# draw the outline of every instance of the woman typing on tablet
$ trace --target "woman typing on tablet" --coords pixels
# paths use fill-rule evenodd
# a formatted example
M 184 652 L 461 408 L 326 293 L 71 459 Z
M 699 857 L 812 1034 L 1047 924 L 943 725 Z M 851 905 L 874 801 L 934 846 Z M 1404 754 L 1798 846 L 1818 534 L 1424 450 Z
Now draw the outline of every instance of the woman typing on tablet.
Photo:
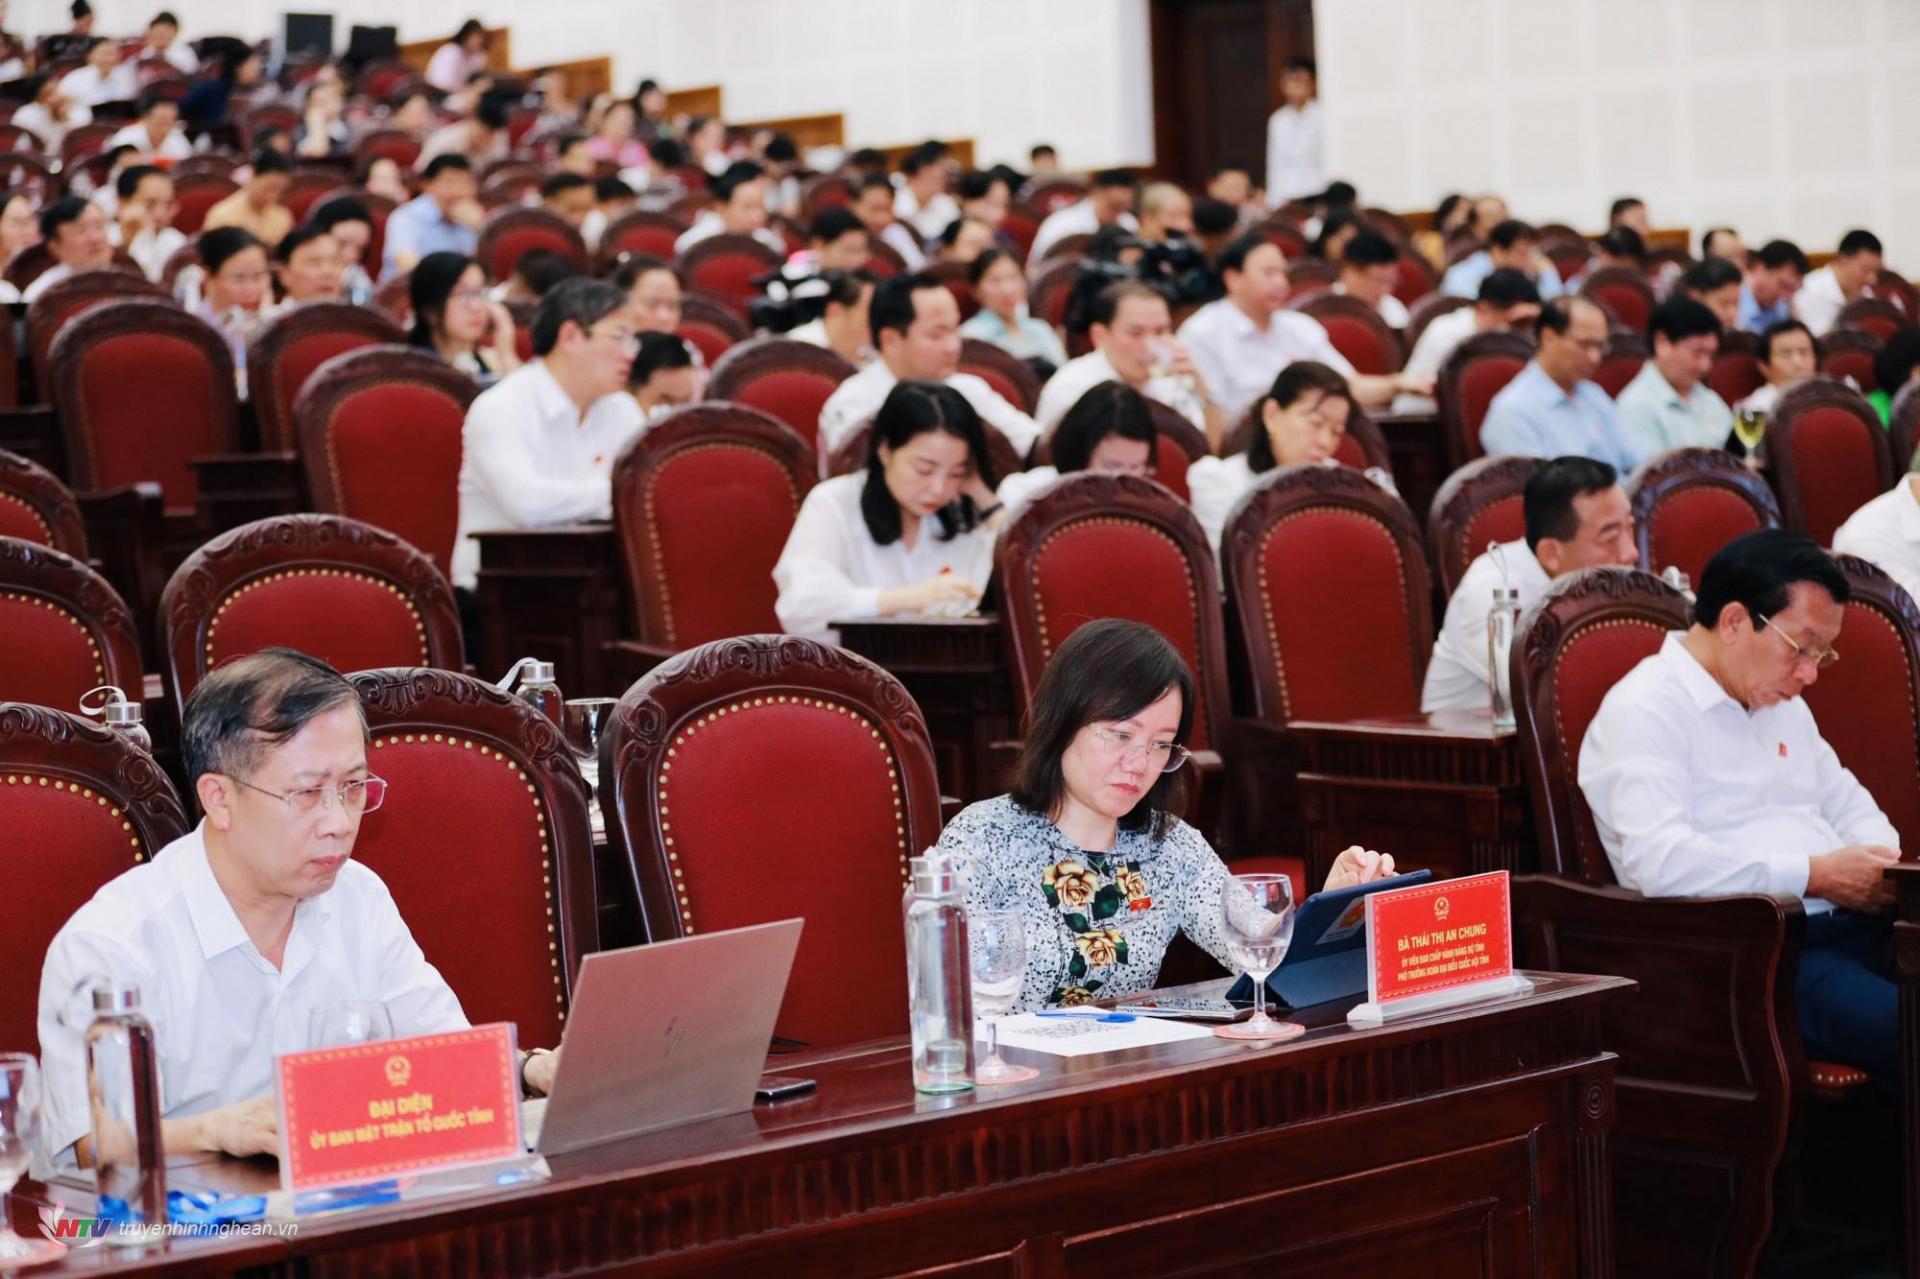
M 1015 1011 L 1143 992 L 1153 987 L 1166 947 L 1179 930 L 1225 965 L 1229 963 L 1221 922 L 1223 880 L 1229 872 L 1201 834 L 1178 817 L 1187 787 L 1185 742 L 1193 723 L 1193 681 L 1181 655 L 1162 635 L 1143 624 L 1111 618 L 1082 625 L 1060 648 L 1043 674 L 1029 712 L 1026 734 L 1011 793 L 967 807 L 945 828 L 938 846 L 967 864 L 967 906 L 975 910 L 1021 910 L 1025 916 L 1028 968 Z M 1392 875 L 1393 858 L 1353 846 L 1338 856 L 1323 887 L 1331 890 Z

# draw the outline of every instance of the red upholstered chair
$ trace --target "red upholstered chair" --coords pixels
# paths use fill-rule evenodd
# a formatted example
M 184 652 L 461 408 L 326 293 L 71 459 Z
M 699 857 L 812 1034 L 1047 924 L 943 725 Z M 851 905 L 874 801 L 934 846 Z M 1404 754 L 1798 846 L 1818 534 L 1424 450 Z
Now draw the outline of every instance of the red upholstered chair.
M 1837 380 L 1851 379 L 1863 395 L 1879 388 L 1874 365 L 1884 343 L 1872 333 L 1862 330 L 1834 329 L 1818 341 L 1820 373 Z
M 796 432 L 771 416 L 738 404 L 702 403 L 672 411 L 629 445 L 615 464 L 612 481 L 614 526 L 627 576 L 633 641 L 621 646 L 655 662 L 698 644 L 734 636 L 779 632 L 772 573 L 817 468 L 812 450 Z
M 1186 473 L 1192 463 L 1212 451 L 1205 434 L 1177 411 L 1149 397 L 1146 401 L 1157 437 L 1154 479 L 1171 491 L 1184 502 L 1191 499 Z
M 934 761 L 925 723 L 915 703 L 892 675 L 850 652 L 793 636 L 753 635 L 703 644 L 654 669 L 623 695 L 601 746 L 601 796 L 609 842 L 633 867 L 648 940 L 657 941 L 794 917 L 807 920 L 777 1025 L 780 1034 L 818 1047 L 905 1034 L 907 1003 L 901 906 L 908 859 L 936 841 L 941 823 Z
M 36 703 L 71 711 L 89 689 L 112 683 L 137 700 L 144 686 L 138 628 L 125 603 L 106 580 L 81 561 L 51 547 L 0 536 L 0 700 Z
M 1654 306 L 1653 289 L 1643 272 L 1626 267 L 1600 267 L 1590 273 L 1581 287 L 1580 295 L 1600 305 L 1615 323 L 1635 332 L 1645 332 Z
M 179 173 L 174 177 L 176 208 L 172 226 L 190 238 L 198 235 L 211 208 L 240 188 L 229 174 L 206 172 Z
M 138 297 L 171 301 L 166 291 L 143 276 L 114 269 L 103 269 L 77 273 L 51 286 L 28 308 L 23 328 L 37 386 L 45 398 L 51 385 L 49 358 L 52 346 L 62 326 L 73 317 L 104 303 Z
M 1592 246 L 1583 237 L 1577 236 L 1570 238 L 1561 238 L 1549 243 L 1543 239 L 1542 249 L 1555 269 L 1556 273 L 1563 282 L 1575 278 L 1587 267 L 1593 256 Z
M 137 298 L 103 304 L 73 318 L 61 328 L 52 348 L 53 400 L 66 444 L 69 480 L 78 491 L 99 492 L 151 481 L 160 485 L 168 509 L 192 508 L 198 486 L 190 459 L 233 453 L 238 445 L 238 410 L 231 356 L 224 340 L 207 323 L 160 298 Z
M 993 390 L 1015 407 L 1030 415 L 1036 410 L 1040 391 L 1040 381 L 1028 364 L 1004 349 L 989 342 L 968 338 L 963 340 L 958 371 L 972 374 L 985 380 Z
M 277 128 L 290 135 L 298 129 L 301 122 L 300 114 L 292 107 L 278 103 L 269 103 L 247 109 L 241 120 L 241 128 L 249 149 L 254 146 L 253 138 L 266 128 Z
M 53 474 L 28 459 L 0 449 L 0 537 L 7 537 L 52 547 L 85 562 L 87 554 L 84 524 L 74 495 Z
M 1846 303 L 1842 308 L 1836 320 L 1836 328 L 1862 331 L 1870 333 L 1884 343 L 1899 329 L 1913 326 L 1916 320 L 1894 303 L 1883 298 L 1862 297 Z
M 1079 259 L 1050 260 L 1032 273 L 1030 285 L 1030 313 L 1059 330 L 1064 326 L 1066 304 L 1080 271 Z
M 384 880 L 415 940 L 457 995 L 472 1022 L 513 1021 L 524 1047 L 558 1045 L 580 960 L 599 946 L 588 790 L 561 732 L 533 707 L 485 682 L 447 669 L 372 669 L 350 675 L 369 722 L 371 771 L 390 783 L 385 801 L 362 821 L 353 855 Z
M 1634 514 L 1641 564 L 1654 573 L 1675 566 L 1697 585 L 1711 556 L 1733 538 L 1760 528 L 1778 527 L 1782 521 L 1778 505 L 1767 483 L 1729 453 L 1718 449 L 1684 448 L 1657 455 L 1641 465 L 1626 483 Z
M 291 413 L 309 490 L 317 510 L 373 525 L 426 552 L 442 572 L 449 571 L 458 525 L 458 484 L 466 411 L 479 389 L 471 377 L 430 353 L 402 345 L 360 348 L 332 358 L 316 370 L 294 402 Z
M 49 946 L 61 926 L 106 882 L 144 861 L 187 831 L 187 821 L 171 784 L 152 758 L 123 734 L 61 710 L 0 701 L 0 828 L 8 833 L 0 843 L 0 869 L 8 888 L 0 897 L 0 960 L 12 978 L 0 986 L 0 1041 L 17 1050 L 35 1051 L 39 975 Z
M 1786 525 L 1806 532 L 1824 546 L 1829 544 L 1835 530 L 1858 508 L 1890 487 L 1895 480 L 1887 432 L 1862 394 L 1828 378 L 1812 378 L 1782 395 L 1767 420 L 1765 452 L 1773 467 Z
M 249 393 L 260 429 L 262 448 L 287 453 L 297 450 L 299 439 L 292 413 L 293 402 L 317 369 L 335 356 L 371 345 L 402 343 L 404 336 L 397 324 L 371 308 L 335 302 L 314 302 L 293 308 L 275 319 L 249 346 L 247 354 Z
M 803 181 L 800 194 L 800 206 L 802 219 L 808 221 L 826 208 L 850 206 L 856 200 L 856 191 L 851 181 L 839 174 L 817 174 Z
M 1252 230 L 1280 248 L 1290 267 L 1295 263 L 1307 259 L 1311 250 L 1311 243 L 1295 222 L 1283 214 L 1275 213 L 1255 225 Z
M 862 268 L 880 279 L 886 279 L 907 272 L 905 259 L 891 246 L 880 240 L 870 238 L 870 257 Z
M 98 155 L 103 151 L 108 140 L 124 126 L 120 123 L 96 121 L 70 128 L 63 137 L 59 148 L 63 169 L 70 169 L 79 161 Z
M 506 160 L 490 162 L 482 171 L 480 196 L 484 199 L 497 198 L 504 204 L 521 204 L 531 195 L 535 194 L 547 171 L 541 164 L 526 160 L 510 158 Z
M 520 258 L 529 251 L 540 249 L 558 253 L 583 273 L 588 268 L 588 253 L 577 229 L 555 214 L 540 208 L 509 207 L 498 210 L 487 218 L 480 231 L 476 257 L 491 278 L 504 281 L 510 277 Z
M 970 264 L 951 261 L 935 261 L 927 263 L 924 273 L 944 286 L 954 298 L 963 322 L 980 311 L 980 304 L 974 293 L 969 277 Z
M 7 283 L 22 291 L 43 273 L 55 265 L 52 255 L 45 242 L 41 241 L 19 250 L 5 265 L 3 277 Z
M 1297 304 L 1330 290 L 1340 275 L 1337 265 L 1311 256 L 1291 259 L 1287 265 L 1291 291 L 1291 305 Z
M 1408 249 L 1406 238 L 1397 241 L 1403 250 L 1396 262 L 1397 277 L 1392 295 L 1406 306 L 1411 307 L 1429 296 L 1435 296 L 1439 283 L 1438 274 L 1423 256 Z M 1405 348 L 1410 352 L 1412 348 L 1410 341 Z
M 1428 324 L 1440 316 L 1457 310 L 1474 306 L 1475 300 L 1437 293 L 1432 293 L 1410 305 L 1409 320 L 1403 334 L 1405 348 L 1410 355 L 1417 345 Z
M 290 176 L 290 181 L 282 202 L 293 216 L 296 226 L 306 221 L 318 200 L 340 185 L 341 173 L 333 168 L 300 166 Z
M 821 409 L 841 383 L 857 371 L 853 365 L 832 350 L 784 337 L 766 337 L 732 347 L 715 364 L 704 398 L 742 405 L 774 417 L 792 429 L 811 450 L 816 444 Z
M 1706 380 L 1709 387 L 1731 407 L 1764 385 L 1765 380 L 1756 358 L 1757 341 L 1754 335 L 1738 330 L 1722 332 L 1720 347 Z
M 1883 265 L 1877 275 L 1874 287 L 1877 296 L 1888 301 L 1911 321 L 1920 321 L 1920 291 L 1908 280 L 1897 271 Z
M 1437 396 L 1448 449 L 1449 466 L 1456 468 L 1482 455 L 1479 432 L 1494 398 L 1534 357 L 1534 344 L 1526 337 L 1509 333 L 1483 333 L 1472 336 L 1460 345 L 1442 368 L 1437 387 Z
M 1477 459 L 1449 475 L 1435 495 L 1427 519 L 1427 541 L 1440 597 L 1450 599 L 1469 565 L 1493 543 L 1505 543 L 1525 536 L 1523 497 L 1526 482 L 1542 464 L 1542 459 L 1519 455 Z
M 1056 176 L 1036 181 L 1029 185 L 1024 202 L 1030 205 L 1044 216 L 1060 210 L 1086 197 L 1089 185 L 1082 179 L 1070 176 Z
M 416 163 L 423 146 L 410 132 L 397 129 L 378 129 L 363 135 L 355 149 L 355 160 L 364 166 L 379 158 L 391 158 L 405 171 L 410 171 Z
M 1056 260 L 1067 259 L 1077 260 L 1084 256 L 1093 239 L 1092 233 L 1076 233 L 1060 237 L 1051 243 L 1036 265 L 1043 265 Z
M 1646 339 L 1639 334 L 1615 328 L 1610 333 L 1605 353 L 1593 379 L 1612 397 L 1616 398 L 1639 373 L 1651 354 Z
M 679 237 L 690 228 L 686 221 L 666 213 L 647 211 L 634 211 L 616 218 L 605 227 L 597 251 L 600 262 L 607 266 L 626 254 L 650 256 L 669 263 L 674 256 L 674 247 Z
M 1310 299 L 1297 309 L 1323 324 L 1335 348 L 1362 374 L 1383 375 L 1395 373 L 1405 364 L 1405 354 L 1399 337 L 1374 308 L 1356 298 L 1328 293 Z
M 696 242 L 674 263 L 689 288 L 699 290 L 726 304 L 737 304 L 743 317 L 746 301 L 759 295 L 761 289 L 753 281 L 778 271 L 781 265 L 781 256 L 751 236 L 721 234 Z
M 694 343 L 708 364 L 713 366 L 732 346 L 750 339 L 752 331 L 741 317 L 728 306 L 706 296 L 687 295 L 682 300 L 682 319 L 677 331 L 683 338 Z
M 275 645 L 294 648 L 325 660 L 343 672 L 389 666 L 428 666 L 459 671 L 463 665 L 462 637 L 451 587 L 425 554 L 383 530 L 335 515 L 290 515 L 245 524 L 214 539 L 187 558 L 168 583 L 160 604 L 165 679 L 178 710 L 207 672 L 228 660 Z

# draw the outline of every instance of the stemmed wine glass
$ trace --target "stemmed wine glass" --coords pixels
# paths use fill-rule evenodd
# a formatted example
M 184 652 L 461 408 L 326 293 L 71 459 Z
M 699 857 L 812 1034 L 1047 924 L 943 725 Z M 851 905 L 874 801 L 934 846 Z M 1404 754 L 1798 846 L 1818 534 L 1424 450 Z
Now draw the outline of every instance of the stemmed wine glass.
M 576 698 L 565 701 L 563 713 L 563 730 L 590 791 L 590 824 L 596 837 L 603 832 L 603 811 L 599 803 L 599 750 L 600 740 L 618 700 L 610 698 Z
M 390 1011 L 384 1003 L 373 1001 L 350 1001 L 324 1005 L 311 1012 L 309 1028 L 309 1049 L 315 1049 L 380 1041 L 394 1038 L 394 1033 Z
M 1289 947 L 1295 921 L 1293 895 L 1288 877 L 1275 874 L 1229 875 L 1222 888 L 1223 923 L 1231 957 L 1254 983 L 1255 1013 L 1247 1021 L 1216 1028 L 1215 1035 L 1233 1039 L 1272 1040 L 1292 1038 L 1304 1032 L 1302 1025 L 1270 1019 L 1265 1010 L 1265 979 L 1275 970 Z
M 1026 954 L 1023 918 L 1018 910 L 974 911 L 967 912 L 972 1000 L 975 1012 L 987 1022 L 987 1057 L 976 1066 L 975 1081 L 981 1085 L 1009 1084 L 1037 1078 L 1037 1069 L 1009 1064 L 1000 1057 L 997 1042 L 998 1023 L 1016 1001 L 1025 978 Z
M 15 1266 L 49 1260 L 63 1251 L 57 1243 L 26 1240 L 14 1232 L 5 1203 L 14 1185 L 28 1171 L 41 1102 L 41 1082 L 36 1060 L 27 1054 L 0 1054 L 0 1270 L 10 1270 Z

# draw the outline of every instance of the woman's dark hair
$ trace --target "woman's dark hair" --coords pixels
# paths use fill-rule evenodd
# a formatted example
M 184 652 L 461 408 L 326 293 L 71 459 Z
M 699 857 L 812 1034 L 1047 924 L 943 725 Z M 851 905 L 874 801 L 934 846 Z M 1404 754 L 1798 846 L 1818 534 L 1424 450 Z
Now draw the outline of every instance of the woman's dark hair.
M 202 233 L 197 242 L 202 265 L 209 276 L 217 275 L 225 264 L 240 253 L 252 248 L 266 249 L 264 243 L 250 232 L 241 227 L 223 227 Z
M 463 23 L 454 37 L 453 43 L 462 44 L 473 35 L 485 35 L 484 25 L 477 19 L 470 18 Z
M 668 262 L 653 255 L 638 253 L 621 254 L 618 267 L 612 278 L 614 285 L 625 292 L 630 292 L 641 277 L 654 271 L 664 271 L 674 276 L 676 283 L 680 282 L 678 271 Z
M 989 489 L 997 483 L 981 420 L 963 395 L 942 383 L 903 380 L 894 387 L 874 417 L 869 444 L 866 480 L 861 495 L 861 511 L 867 528 L 876 543 L 885 547 L 899 540 L 902 530 L 901 510 L 886 483 L 880 448 L 898 450 L 921 434 L 940 432 L 965 441 L 975 471 Z M 971 498 L 963 494 L 936 514 L 941 527 L 940 540 L 948 540 L 977 526 L 978 513 Z
M 1087 470 L 1094 450 L 1108 435 L 1141 441 L 1148 445 L 1150 462 L 1157 463 L 1157 436 L 1146 401 L 1139 392 L 1119 381 L 1106 381 L 1093 386 L 1078 399 L 1053 432 L 1051 447 L 1052 463 L 1062 475 Z
M 435 335 L 442 326 L 445 308 L 459 281 L 469 269 L 479 265 L 473 257 L 451 252 L 435 252 L 425 256 L 415 265 L 408 279 L 408 292 L 414 318 L 408 337 L 409 345 L 429 349 L 435 348 Z
M 1173 689 L 1179 690 L 1182 713 L 1173 740 L 1184 745 L 1192 731 L 1195 707 L 1193 677 L 1182 655 L 1162 634 L 1143 623 L 1121 619 L 1102 619 L 1082 625 L 1063 643 L 1045 669 L 1028 710 L 1020 754 L 1009 796 L 1027 811 L 1052 819 L 1067 794 L 1062 758 L 1079 732 L 1090 724 L 1129 720 Z M 1184 809 L 1192 771 L 1189 767 L 1161 775 L 1118 824 L 1128 830 L 1146 829 L 1155 840 L 1163 837 Z
M 1003 260 L 1013 261 L 1016 266 L 1020 265 L 1019 260 L 1005 248 L 989 247 L 981 252 L 968 266 L 967 275 L 970 284 L 976 288 L 989 270 Z
M 1344 398 L 1352 405 L 1352 393 L 1345 378 L 1331 367 L 1316 361 L 1296 361 L 1282 370 L 1265 396 L 1256 402 L 1252 410 L 1256 416 L 1247 458 L 1250 469 L 1257 475 L 1271 470 L 1277 465 L 1270 438 L 1259 416 L 1269 400 L 1284 410 L 1310 391 L 1321 391 L 1324 396 Z
M 1335 235 L 1349 227 L 1364 227 L 1358 215 L 1350 205 L 1335 205 L 1331 207 L 1323 219 L 1319 233 L 1311 247 L 1311 255 L 1337 264 L 1337 258 L 1330 256 L 1330 246 Z

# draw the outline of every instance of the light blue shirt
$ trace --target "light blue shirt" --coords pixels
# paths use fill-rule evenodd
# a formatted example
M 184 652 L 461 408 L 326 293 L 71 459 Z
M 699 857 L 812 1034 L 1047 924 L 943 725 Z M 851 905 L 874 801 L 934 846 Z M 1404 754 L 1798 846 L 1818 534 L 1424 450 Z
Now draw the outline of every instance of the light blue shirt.
M 1440 290 L 1444 295 L 1477 300 L 1481 284 L 1495 271 L 1490 253 L 1483 249 L 1462 260 L 1446 271 Z M 1534 282 L 1542 301 L 1562 296 L 1566 289 L 1551 264 L 1543 264 Z
M 1019 312 L 1020 327 L 1009 326 L 1002 317 L 988 310 L 982 309 L 963 323 L 959 329 L 960 336 L 989 342 L 1022 359 L 1041 359 L 1057 367 L 1067 362 L 1066 353 L 1059 337 L 1048 323 L 1028 314 L 1024 307 Z
M 1596 382 L 1578 382 L 1572 395 L 1564 392 L 1534 360 L 1495 396 L 1481 430 L 1481 444 L 1488 456 L 1529 455 L 1547 459 L 1565 455 L 1584 456 L 1612 464 L 1625 476 L 1635 460 L 1623 446 L 1613 401 Z
M 1691 393 L 1683 399 L 1650 359 L 1614 402 L 1623 447 L 1636 465 L 1659 453 L 1686 447 L 1723 448 L 1732 429 L 1732 414 L 1725 401 L 1704 383 L 1696 384 Z
M 1791 318 L 1790 297 L 1784 296 L 1768 307 L 1759 306 L 1747 283 L 1742 281 L 1736 324 L 1737 329 L 1760 334 L 1772 325 Z
M 394 275 L 397 254 L 405 252 L 419 258 L 435 252 L 451 252 L 472 255 L 477 249 L 477 232 L 448 218 L 430 196 L 422 195 L 397 208 L 388 216 L 385 231 L 382 278 Z

